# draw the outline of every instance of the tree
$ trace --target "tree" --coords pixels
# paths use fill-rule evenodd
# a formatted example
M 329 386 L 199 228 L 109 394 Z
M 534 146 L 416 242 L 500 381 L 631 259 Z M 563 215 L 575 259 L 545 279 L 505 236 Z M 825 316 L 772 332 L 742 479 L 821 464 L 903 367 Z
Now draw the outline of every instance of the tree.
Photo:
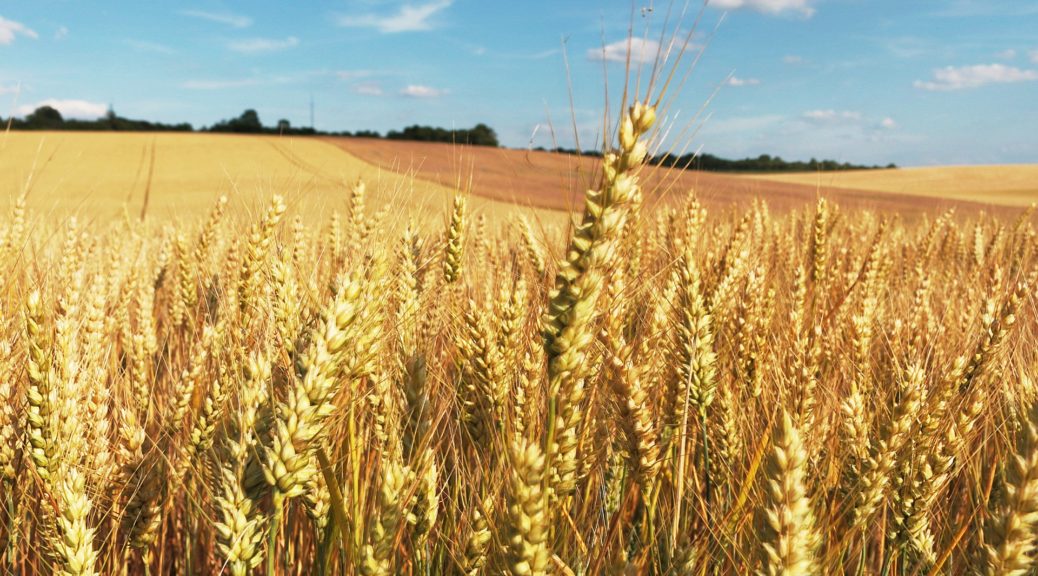
M 257 112 L 253 109 L 246 109 L 240 117 L 232 122 L 236 126 L 238 132 L 261 132 L 263 128 Z
M 239 117 L 219 122 L 213 125 L 209 130 L 215 132 L 252 133 L 259 133 L 263 132 L 263 128 L 257 112 L 253 109 L 246 109 Z
M 58 110 L 48 105 L 44 105 L 39 107 L 26 118 L 26 123 L 30 126 L 36 128 L 58 127 L 64 123 L 64 119 Z
M 496 132 L 486 124 L 480 123 L 473 128 L 467 131 L 468 143 L 474 145 L 497 147 L 499 144 Z

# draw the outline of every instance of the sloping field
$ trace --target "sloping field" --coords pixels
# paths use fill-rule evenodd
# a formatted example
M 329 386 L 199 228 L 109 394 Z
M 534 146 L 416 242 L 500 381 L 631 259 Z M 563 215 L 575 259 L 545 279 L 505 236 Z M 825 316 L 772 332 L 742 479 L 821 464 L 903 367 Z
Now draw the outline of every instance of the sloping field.
M 455 146 L 447 144 L 394 141 L 360 138 L 326 138 L 332 143 L 359 158 L 392 171 L 414 174 L 418 177 L 453 186 L 461 180 L 463 186 L 470 182 L 474 194 L 505 201 L 554 209 L 578 208 L 583 192 L 597 176 L 598 159 L 535 151 Z M 898 211 L 905 214 L 936 211 L 951 206 L 973 209 L 983 207 L 964 195 L 941 198 L 923 194 L 904 193 L 894 194 L 876 189 L 836 187 L 823 182 L 778 181 L 760 178 L 648 167 L 642 173 L 647 202 L 666 201 L 682 197 L 693 188 L 705 204 L 715 206 L 749 202 L 756 197 L 765 198 L 772 209 L 781 210 L 800 207 L 815 200 L 820 193 L 846 207 L 862 207 Z
M 253 209 L 265 207 L 271 194 L 280 193 L 293 208 L 321 218 L 345 209 L 350 184 L 360 177 L 368 184 L 367 204 L 373 211 L 392 204 L 388 218 L 398 220 L 419 213 L 442 215 L 448 211 L 453 190 L 430 181 L 417 180 L 370 165 L 318 139 L 205 134 L 143 133 L 12 132 L 0 135 L 0 202 L 12 200 L 28 187 L 27 205 L 35 214 L 76 214 L 89 218 L 138 217 L 144 209 L 151 218 L 191 217 L 209 211 L 220 194 L 227 194 L 233 203 Z M 509 207 L 477 197 L 470 205 L 473 212 L 507 213 Z
M 783 175 L 761 175 L 752 177 L 761 181 L 811 185 L 819 185 L 827 188 L 856 189 L 948 199 L 954 199 L 1012 206 L 1028 206 L 1038 200 L 1038 164 L 1022 165 L 963 166 L 924 168 L 908 168 L 892 170 L 856 171 L 817 174 L 813 173 L 802 173 Z
M 323 217 L 346 208 L 349 184 L 359 178 L 368 184 L 368 205 L 374 210 L 390 204 L 389 218 L 401 223 L 410 215 L 436 215 L 435 224 L 443 220 L 455 189 L 472 190 L 471 212 L 507 219 L 518 206 L 535 209 L 538 217 L 556 220 L 561 216 L 556 210 L 580 209 L 583 191 L 598 178 L 598 159 L 551 153 L 353 138 L 303 138 L 206 134 L 142 133 L 13 132 L 0 135 L 0 202 L 10 201 L 27 188 L 29 209 L 39 214 L 77 214 L 88 218 L 139 217 L 143 210 L 152 219 L 190 217 L 208 211 L 220 194 L 227 194 L 233 203 L 252 211 L 274 193 L 283 194 L 296 211 Z M 772 209 L 780 211 L 813 202 L 820 192 L 845 207 L 865 207 L 911 214 L 957 206 L 969 209 L 983 207 L 972 199 L 1012 206 L 1026 205 L 1038 197 L 1038 166 L 1020 167 L 924 169 L 816 175 L 785 175 L 762 178 L 649 168 L 642 172 L 647 204 L 680 200 L 693 188 L 704 203 L 715 208 L 765 197 Z

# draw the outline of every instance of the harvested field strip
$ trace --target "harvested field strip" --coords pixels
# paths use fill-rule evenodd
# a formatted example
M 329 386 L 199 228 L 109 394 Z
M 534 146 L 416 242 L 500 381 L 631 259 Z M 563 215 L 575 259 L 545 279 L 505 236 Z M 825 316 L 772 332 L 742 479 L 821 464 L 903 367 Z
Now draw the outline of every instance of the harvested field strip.
M 359 158 L 388 170 L 415 173 L 421 178 L 451 186 L 460 178 L 471 179 L 474 193 L 493 199 L 553 209 L 570 209 L 578 205 L 581 195 L 597 176 L 598 159 L 546 152 L 457 146 L 435 143 L 394 141 L 359 138 L 325 138 L 330 142 Z M 684 198 L 689 190 L 695 189 L 703 204 L 714 207 L 748 203 L 758 197 L 767 200 L 771 208 L 782 211 L 812 203 L 821 194 L 843 205 L 884 210 L 896 210 L 908 215 L 954 207 L 969 210 L 983 208 L 983 204 L 964 198 L 936 198 L 923 195 L 895 194 L 866 189 L 847 189 L 802 182 L 774 181 L 762 178 L 692 171 L 678 171 L 648 166 L 642 173 L 647 203 Z

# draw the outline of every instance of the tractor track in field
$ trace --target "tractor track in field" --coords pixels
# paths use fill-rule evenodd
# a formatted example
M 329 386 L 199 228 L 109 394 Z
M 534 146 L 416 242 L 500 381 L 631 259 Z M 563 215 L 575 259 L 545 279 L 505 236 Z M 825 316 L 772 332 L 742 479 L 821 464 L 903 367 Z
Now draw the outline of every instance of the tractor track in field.
M 143 173 L 147 164 L 149 149 L 149 144 L 145 142 L 145 145 L 141 147 L 141 152 L 137 164 L 137 168 L 131 185 L 127 194 L 126 201 L 127 204 L 132 201 Z
M 137 164 L 137 168 L 133 180 L 126 198 L 126 204 L 129 205 L 133 200 L 139 187 L 143 174 L 146 174 L 143 184 L 143 200 L 140 215 L 140 220 L 144 219 L 150 199 L 155 167 L 157 142 L 154 135 L 149 142 L 145 143 L 141 150 L 141 154 Z
M 153 136 L 150 146 L 149 166 L 148 168 L 147 179 L 145 183 L 144 195 L 140 215 L 140 220 L 144 220 L 147 210 L 150 198 L 156 160 L 156 153 L 157 145 L 156 138 Z
M 283 144 L 279 142 L 271 140 L 269 143 L 275 151 L 287 161 L 298 169 L 314 178 L 330 184 L 342 184 L 341 179 L 329 175 L 325 173 L 320 169 L 306 161 L 290 150 Z

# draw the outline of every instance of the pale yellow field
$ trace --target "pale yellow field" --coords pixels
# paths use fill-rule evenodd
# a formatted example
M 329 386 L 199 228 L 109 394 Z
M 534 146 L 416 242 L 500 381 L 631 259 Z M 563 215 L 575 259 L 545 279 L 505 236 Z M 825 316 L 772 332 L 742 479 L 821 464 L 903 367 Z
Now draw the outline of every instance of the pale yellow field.
M 293 207 L 311 217 L 324 217 L 345 209 L 350 184 L 360 178 L 368 184 L 367 203 L 374 211 L 390 204 L 389 219 L 399 222 L 416 213 L 442 215 L 448 210 L 454 190 L 449 187 L 384 170 L 364 162 L 334 146 L 315 139 L 268 136 L 150 133 L 13 132 L 0 135 L 0 203 L 10 203 L 28 186 L 28 205 L 34 212 L 59 216 L 77 214 L 85 218 L 139 217 L 147 195 L 148 219 L 193 218 L 210 210 L 220 194 L 227 194 L 233 204 L 254 209 L 266 207 L 270 194 L 282 194 Z M 474 197 L 469 204 L 475 215 L 485 211 L 491 218 L 505 217 L 514 209 L 512 205 Z
M 763 180 L 814 185 L 824 188 L 847 188 L 981 202 L 1009 206 L 1027 206 L 1038 201 L 1038 164 L 1019 165 L 957 166 L 887 170 L 787 174 L 777 175 L 756 175 L 751 178 Z

